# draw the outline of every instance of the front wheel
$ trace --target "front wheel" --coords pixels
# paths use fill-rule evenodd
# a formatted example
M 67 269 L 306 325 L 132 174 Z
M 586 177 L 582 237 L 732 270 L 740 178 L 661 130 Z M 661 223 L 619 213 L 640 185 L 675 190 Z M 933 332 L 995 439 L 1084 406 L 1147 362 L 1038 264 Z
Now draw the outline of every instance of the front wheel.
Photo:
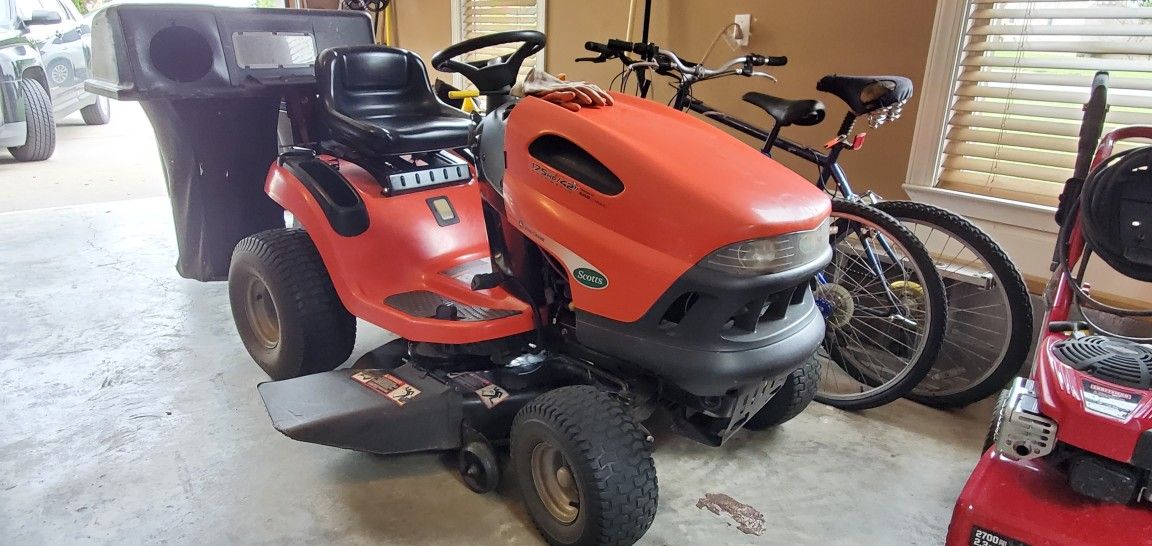
M 541 395 L 520 410 L 514 421 L 511 433 L 511 464 L 529 512 L 535 524 L 551 545 L 626 545 L 635 543 L 651 525 L 657 508 L 658 488 L 648 435 L 633 419 L 621 401 L 605 392 L 590 386 L 579 385 L 559 388 Z
M 23 79 L 20 83 L 25 99 L 25 109 L 27 133 L 25 144 L 21 146 L 8 148 L 13 157 L 19 161 L 43 161 L 52 156 L 56 142 L 54 111 L 50 95 L 40 82 L 30 79 Z
M 809 361 L 789 374 L 784 383 L 764 407 L 745 423 L 744 428 L 754 431 L 762 431 L 784 423 L 799 415 L 810 403 L 817 393 L 820 377 L 821 362 L 814 355 Z
M 877 407 L 902 397 L 918 384 L 931 369 L 945 332 L 947 302 L 942 280 L 923 244 L 897 220 L 876 208 L 858 202 L 832 199 L 832 262 L 818 275 L 815 293 L 817 305 L 825 317 L 827 331 L 823 349 L 831 363 L 823 366 L 816 400 L 845 410 L 859 410 Z

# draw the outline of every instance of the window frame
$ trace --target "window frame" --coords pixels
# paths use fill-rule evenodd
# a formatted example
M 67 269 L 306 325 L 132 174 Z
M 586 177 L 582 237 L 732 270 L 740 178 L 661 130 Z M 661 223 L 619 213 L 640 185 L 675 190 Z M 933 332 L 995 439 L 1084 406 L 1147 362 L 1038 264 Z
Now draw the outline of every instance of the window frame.
M 938 182 L 943 156 L 948 117 L 961 58 L 967 20 L 971 5 L 971 0 L 938 0 L 923 82 L 920 91 L 920 99 L 905 183 L 902 187 L 913 200 L 928 202 L 978 220 L 1055 234 L 1058 230 L 1053 218 L 1056 209 L 1053 206 L 940 188 Z
M 968 218 L 989 234 L 1006 251 L 1032 286 L 1041 286 L 1050 276 L 1049 266 L 1058 229 L 1054 219 L 1056 208 L 1051 206 L 941 188 L 937 187 L 949 113 L 960 62 L 967 18 L 971 5 L 970 0 L 938 0 L 923 82 L 919 90 L 920 99 L 905 183 L 902 187 L 911 199 L 941 207 Z M 1102 293 L 1110 295 L 1139 294 L 1147 291 L 1147 285 L 1125 277 L 1095 262 L 1088 273 Z
M 453 44 L 458 43 L 463 40 L 463 22 L 464 4 L 469 0 L 451 0 L 451 39 Z M 547 0 L 535 0 L 537 7 L 537 25 L 535 29 L 541 32 L 545 32 L 547 13 Z M 545 71 L 545 64 L 546 50 L 535 54 L 535 68 Z M 460 74 L 452 74 L 452 85 L 462 89 L 469 85 Z

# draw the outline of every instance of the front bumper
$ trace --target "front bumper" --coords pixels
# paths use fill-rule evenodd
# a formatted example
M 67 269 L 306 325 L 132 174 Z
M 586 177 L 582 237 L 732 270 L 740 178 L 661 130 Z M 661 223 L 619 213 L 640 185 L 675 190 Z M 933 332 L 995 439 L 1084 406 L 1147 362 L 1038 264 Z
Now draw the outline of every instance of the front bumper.
M 782 376 L 804 364 L 818 348 L 824 337 L 824 319 L 815 305 L 810 286 L 811 280 L 831 260 L 831 248 L 826 254 L 803 266 L 784 272 L 748 278 L 736 277 L 698 266 L 691 268 L 636 322 L 626 323 L 576 310 L 576 335 L 581 344 L 636 364 L 692 394 L 700 396 L 721 396 L 748 383 Z
M 22 121 L 18 122 L 8 122 L 0 121 L 0 147 L 13 147 L 22 146 L 26 143 L 27 133 L 26 122 Z
M 13 80 L 0 80 L 0 147 L 10 147 L 21 146 L 26 143 L 27 129 L 23 105 L 19 92 L 19 81 Z

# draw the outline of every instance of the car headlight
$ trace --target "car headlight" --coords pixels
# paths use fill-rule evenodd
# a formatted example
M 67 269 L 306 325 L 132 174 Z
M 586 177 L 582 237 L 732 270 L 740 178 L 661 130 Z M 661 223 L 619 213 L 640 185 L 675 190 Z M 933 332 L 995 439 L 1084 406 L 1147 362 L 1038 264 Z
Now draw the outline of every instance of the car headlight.
M 820 257 L 829 248 L 829 221 L 825 221 L 813 230 L 789 233 L 775 237 L 751 240 L 733 244 L 715 251 L 701 262 L 704 267 L 741 276 L 753 276 L 784 271 L 810 262 Z

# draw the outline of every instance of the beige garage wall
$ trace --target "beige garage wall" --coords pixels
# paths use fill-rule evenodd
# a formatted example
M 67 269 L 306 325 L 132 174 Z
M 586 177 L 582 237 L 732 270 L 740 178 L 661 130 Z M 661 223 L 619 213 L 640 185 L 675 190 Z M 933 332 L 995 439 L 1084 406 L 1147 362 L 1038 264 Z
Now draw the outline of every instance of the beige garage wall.
M 627 24 L 628 2 L 624 0 L 550 0 L 547 4 L 546 25 L 549 43 L 546 53 L 546 65 L 551 73 L 567 72 L 578 78 L 607 83 L 619 70 L 619 64 L 574 63 L 574 58 L 589 56 L 582 46 L 588 40 L 604 41 L 608 38 L 623 38 Z M 426 60 L 451 42 L 451 0 L 397 0 L 397 45 L 415 52 Z M 666 40 L 668 25 L 668 10 L 666 6 L 656 6 L 653 11 L 651 35 L 653 40 Z M 633 25 L 635 40 L 640 38 L 639 12 Z M 442 78 L 447 78 L 441 74 L 433 74 Z
M 750 45 L 743 51 L 789 56 L 789 66 L 770 69 L 781 82 L 732 78 L 701 84 L 695 94 L 714 106 L 768 126 L 767 115 L 739 100 L 744 91 L 755 90 L 789 98 L 820 98 L 828 108 L 828 119 L 817 127 L 791 128 L 785 133 L 809 144 L 820 144 L 832 137 L 846 108 L 838 99 L 815 91 L 815 84 L 824 74 L 898 74 L 910 77 L 919 89 L 927 56 L 936 2 L 925 0 L 724 0 L 655 0 L 651 39 L 694 60 L 703 54 L 718 31 L 738 13 L 752 13 Z M 550 72 L 567 72 L 572 77 L 607 84 L 618 70 L 617 66 L 574 63 L 573 59 L 584 55 L 583 42 L 624 36 L 628 4 L 626 0 L 549 0 L 547 18 L 549 41 L 546 61 Z M 918 96 L 912 100 L 901 119 L 871 133 L 863 150 L 845 153 L 844 164 L 857 190 L 872 189 L 889 198 L 905 197 L 902 190 L 912 138 Z M 425 59 L 451 42 L 450 0 L 397 0 L 398 45 L 419 53 Z M 730 51 L 722 41 L 709 60 L 710 64 L 744 53 Z M 803 162 L 779 158 L 808 176 L 814 171 Z M 665 86 L 657 87 L 657 98 L 667 100 L 671 95 Z M 637 12 L 633 37 L 639 39 L 639 16 Z

